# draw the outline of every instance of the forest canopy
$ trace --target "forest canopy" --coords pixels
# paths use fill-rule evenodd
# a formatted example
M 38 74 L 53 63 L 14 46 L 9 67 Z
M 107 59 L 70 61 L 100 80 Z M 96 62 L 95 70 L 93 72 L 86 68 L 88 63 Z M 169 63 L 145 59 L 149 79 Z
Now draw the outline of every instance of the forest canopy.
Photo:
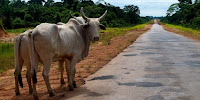
M 54 2 L 54 0 L 28 0 L 28 2 L 27 2 L 20 0 L 1 0 L 0 3 L 0 20 L 2 20 L 4 25 L 3 24 L 4 28 L 9 29 L 15 28 L 30 27 L 34 27 L 39 24 L 47 22 L 48 23 L 53 23 L 62 22 L 66 23 L 69 19 L 70 18 L 69 14 L 70 10 L 74 16 L 80 16 L 80 8 L 84 6 L 84 11 L 87 17 L 99 17 L 106 11 L 104 10 L 108 10 L 108 13 L 105 19 L 105 20 L 101 22 L 108 27 L 119 27 L 128 26 L 145 22 L 146 21 L 150 20 L 150 18 L 149 17 L 143 18 L 140 17 L 140 10 L 138 6 L 134 5 L 126 5 L 122 10 L 120 7 L 114 6 L 108 3 L 107 3 L 103 0 L 99 0 L 99 1 L 95 3 L 91 0 L 63 0 L 60 2 Z

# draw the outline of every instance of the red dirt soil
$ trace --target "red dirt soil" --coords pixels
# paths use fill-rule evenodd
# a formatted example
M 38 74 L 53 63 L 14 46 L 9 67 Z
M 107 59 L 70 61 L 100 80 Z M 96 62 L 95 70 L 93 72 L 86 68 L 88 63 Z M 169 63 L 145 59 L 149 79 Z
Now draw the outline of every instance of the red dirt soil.
M 9 35 L 5 32 L 4 28 L 0 26 L 0 38 L 9 37 Z
M 97 42 L 93 44 L 90 48 L 89 55 L 82 61 L 77 64 L 76 65 L 76 77 L 75 79 L 78 87 L 79 87 L 84 84 L 84 78 L 85 78 L 94 73 L 99 69 L 103 67 L 106 64 L 113 58 L 115 57 L 121 52 L 128 46 L 134 42 L 140 35 L 150 29 L 152 24 L 148 24 L 150 25 L 146 25 L 144 29 L 141 29 L 130 31 L 123 35 L 117 36 L 112 38 L 109 44 L 110 45 L 102 45 L 102 42 Z M 65 96 L 64 94 L 69 92 L 68 88 L 66 70 L 64 73 L 64 77 L 66 84 L 61 86 L 60 81 L 60 73 L 58 69 L 58 64 L 54 63 L 53 62 L 52 67 L 50 73 L 50 83 L 52 88 L 55 92 L 57 96 L 51 97 L 49 97 L 46 86 L 44 80 L 42 76 L 42 66 L 40 69 L 37 75 L 38 80 L 37 87 L 37 91 L 40 99 L 45 100 L 56 100 L 61 98 Z M 20 91 L 21 95 L 17 96 L 15 95 L 14 78 L 14 74 L 13 76 L 14 69 L 10 70 L 7 71 L 1 74 L 0 75 L 0 100 L 8 100 L 12 99 L 16 100 L 33 99 L 32 95 L 30 95 L 28 91 L 28 87 L 25 75 L 26 73 L 26 68 L 23 68 L 22 73 L 22 78 L 24 85 L 24 89 L 20 88 Z
M 200 35 L 196 36 L 198 35 L 194 36 L 191 34 L 188 33 L 190 32 L 187 32 L 174 28 L 164 26 L 166 25 L 162 23 L 159 21 L 161 20 L 157 20 L 158 24 L 160 24 L 163 28 L 164 30 L 178 34 L 190 39 L 193 39 L 197 41 L 200 41 Z

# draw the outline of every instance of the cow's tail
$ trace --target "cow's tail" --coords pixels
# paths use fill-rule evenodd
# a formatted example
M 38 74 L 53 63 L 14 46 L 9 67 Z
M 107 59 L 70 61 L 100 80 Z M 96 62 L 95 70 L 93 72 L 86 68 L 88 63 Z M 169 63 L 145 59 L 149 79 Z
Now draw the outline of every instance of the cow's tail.
M 36 30 L 34 31 L 30 34 L 29 32 L 29 36 L 30 44 L 29 49 L 31 64 L 31 70 L 33 83 L 37 83 L 37 79 L 36 74 L 37 70 L 36 59 L 36 54 L 37 56 L 35 49 L 34 40 L 34 36 L 39 32 Z
M 24 35 L 25 34 L 20 34 L 15 40 L 15 45 L 13 46 L 15 46 L 14 50 L 15 48 L 14 52 L 15 51 L 14 55 L 15 53 L 15 72 L 14 73 L 16 80 L 18 80 L 21 87 L 23 88 L 22 77 L 21 76 L 21 72 L 22 66 L 19 65 L 20 62 L 19 61 L 20 57 L 19 59 L 20 48 L 21 40 Z

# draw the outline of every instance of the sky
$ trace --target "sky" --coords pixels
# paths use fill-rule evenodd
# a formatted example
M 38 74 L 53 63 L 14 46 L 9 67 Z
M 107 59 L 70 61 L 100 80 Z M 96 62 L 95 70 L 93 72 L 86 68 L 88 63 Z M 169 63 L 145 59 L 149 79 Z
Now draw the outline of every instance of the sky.
M 133 5 L 131 4 L 138 6 L 140 9 L 140 16 L 156 16 L 154 17 L 162 16 L 166 16 L 167 9 L 169 8 L 171 4 L 178 3 L 178 0 L 103 0 L 106 2 L 112 4 L 110 5 L 118 6 L 123 9 L 125 5 Z M 53 0 L 56 2 L 60 2 L 62 0 Z M 94 0 L 92 1 L 96 2 L 99 0 Z M 29 0 L 24 0 L 27 1 Z
M 140 16 L 166 16 L 166 13 L 171 4 L 178 3 L 178 0 L 104 0 L 104 1 L 116 6 L 120 6 L 118 7 L 122 8 L 126 5 L 133 5 L 131 4 L 138 6 L 140 9 Z M 99 0 L 93 0 L 95 2 Z

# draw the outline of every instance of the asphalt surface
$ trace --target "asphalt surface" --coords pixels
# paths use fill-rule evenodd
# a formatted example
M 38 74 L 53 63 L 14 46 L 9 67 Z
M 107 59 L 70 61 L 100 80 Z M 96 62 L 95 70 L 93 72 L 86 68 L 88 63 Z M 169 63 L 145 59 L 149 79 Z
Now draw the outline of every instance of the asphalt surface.
M 200 43 L 177 34 L 165 31 L 160 25 L 154 24 L 150 30 L 142 35 L 131 45 L 105 66 L 94 74 L 90 76 L 86 79 L 86 84 L 74 90 L 76 91 L 66 93 L 63 100 L 200 100 Z

